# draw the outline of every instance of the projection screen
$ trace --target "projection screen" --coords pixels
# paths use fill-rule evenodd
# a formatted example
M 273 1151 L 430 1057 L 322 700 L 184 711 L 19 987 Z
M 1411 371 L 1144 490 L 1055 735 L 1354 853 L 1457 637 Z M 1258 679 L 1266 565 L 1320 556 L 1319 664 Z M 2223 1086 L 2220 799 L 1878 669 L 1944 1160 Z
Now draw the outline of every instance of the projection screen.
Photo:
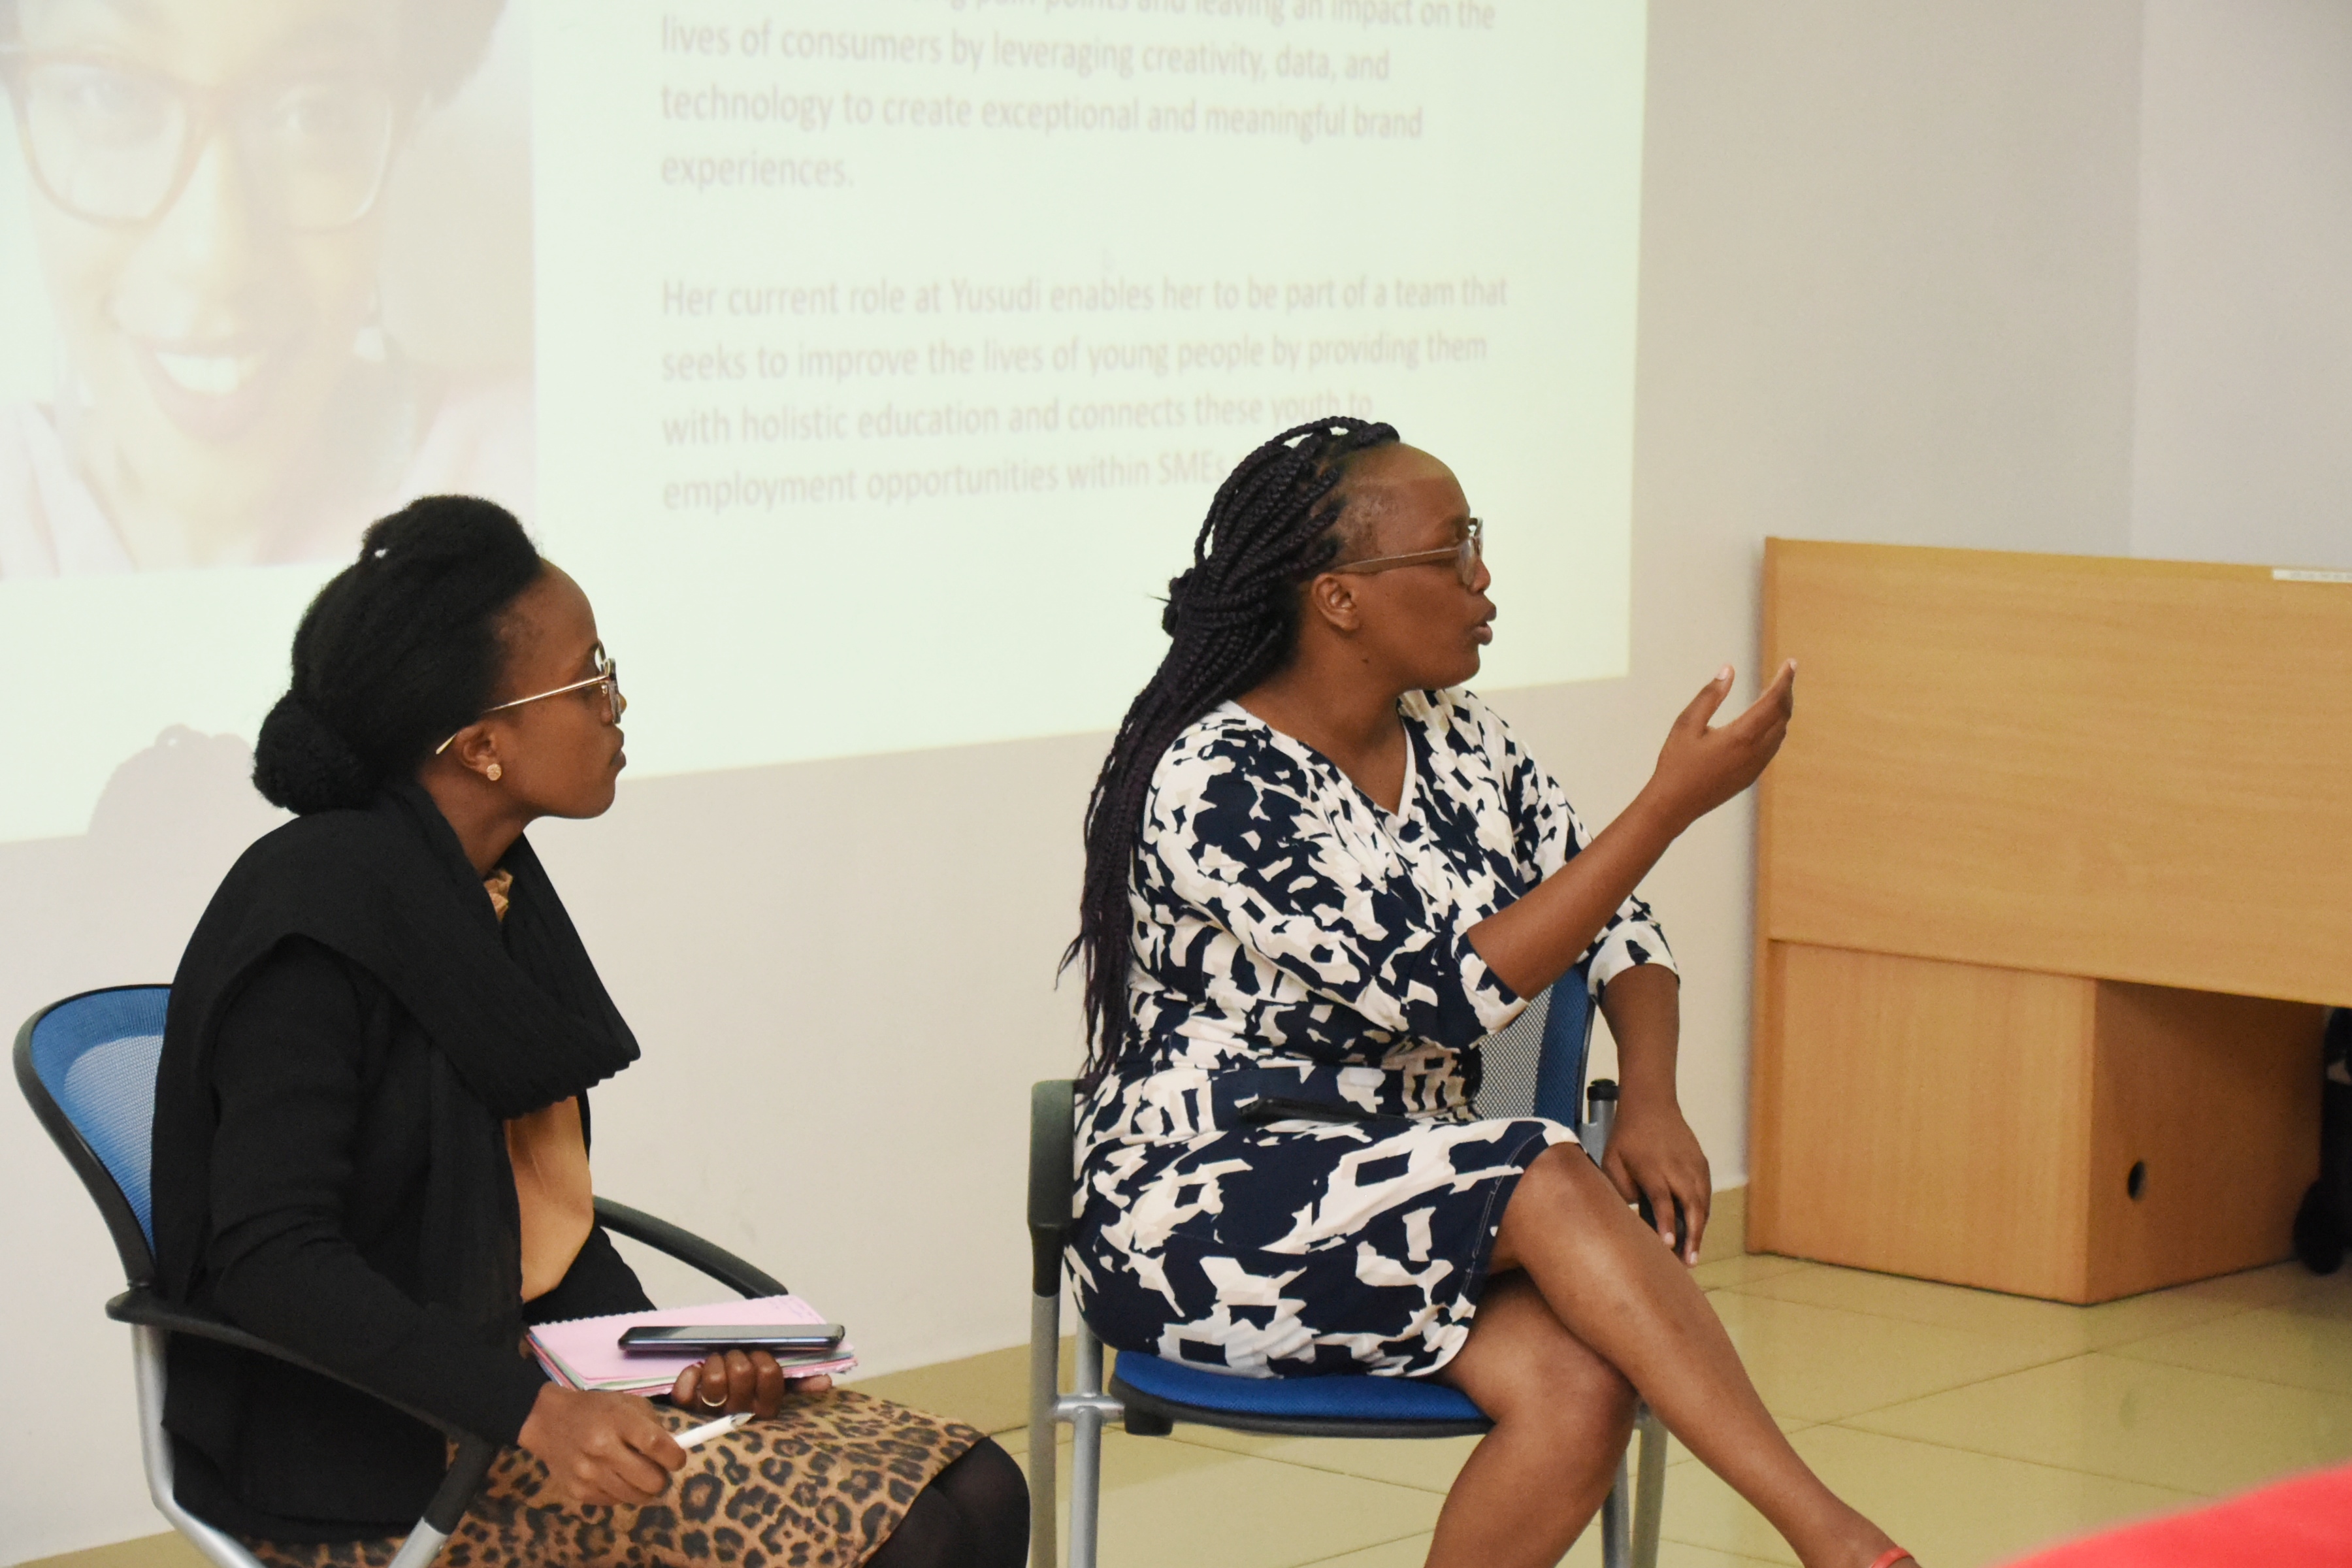
M 416 494 L 464 489 L 505 502 L 588 588 L 629 686 L 633 777 L 1110 729 L 1163 647 L 1157 604 L 1230 464 L 1278 429 L 1331 413 L 1386 419 L 1454 465 L 1483 519 L 1502 614 L 1483 688 L 1604 677 L 1624 668 L 1643 15 L 1639 0 L 0 0 L 9 118 L 0 150 L 0 841 L 80 834 L 110 775 L 174 727 L 250 737 L 278 690 L 299 610 L 372 520 Z

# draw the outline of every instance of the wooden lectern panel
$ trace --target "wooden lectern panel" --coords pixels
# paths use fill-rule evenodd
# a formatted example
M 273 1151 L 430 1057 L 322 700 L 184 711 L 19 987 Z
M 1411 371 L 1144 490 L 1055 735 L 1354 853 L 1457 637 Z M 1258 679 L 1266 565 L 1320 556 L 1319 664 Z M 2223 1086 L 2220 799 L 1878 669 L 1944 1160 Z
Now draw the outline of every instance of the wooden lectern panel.
M 2275 582 L 2266 568 L 1771 540 L 1766 547 L 1766 668 L 1788 656 L 1800 659 L 1796 720 L 1760 797 L 1759 938 L 2248 995 L 2352 1005 L 2352 584 Z
M 2317 1171 L 2321 1008 L 2312 1005 L 1777 942 L 1768 952 L 1774 1038 L 1759 1058 L 1759 1102 L 1775 1108 L 1754 1152 L 1748 1220 L 1749 1246 L 1836 1263 L 2083 1304 L 2285 1258 L 2294 1205 Z
M 2084 979 L 1775 942 L 1768 955 L 1780 1047 L 1758 1062 L 1760 1091 L 1769 1084 L 1779 1111 L 1759 1118 L 1747 1215 L 1750 1247 L 1887 1272 L 2061 1300 L 2081 1300 L 2089 1237 L 2090 1055 L 2095 983 Z
M 2095 1026 L 2087 1299 L 2096 1300 L 2290 1258 L 2293 1217 L 2305 1189 L 2318 1175 L 2324 1009 L 2309 1005 L 2102 982 Z M 2144 1173 L 2139 1194 L 2131 1196 L 2129 1177 L 2135 1166 Z

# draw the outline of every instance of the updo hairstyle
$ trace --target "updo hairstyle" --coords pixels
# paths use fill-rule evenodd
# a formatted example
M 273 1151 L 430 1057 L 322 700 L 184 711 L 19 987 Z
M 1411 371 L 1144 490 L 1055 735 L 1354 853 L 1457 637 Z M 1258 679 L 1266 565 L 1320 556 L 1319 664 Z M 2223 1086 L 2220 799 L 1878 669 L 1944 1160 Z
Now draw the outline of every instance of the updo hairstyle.
M 544 571 L 544 563 L 513 515 L 493 502 L 468 496 L 423 498 L 368 528 L 357 560 L 328 582 L 308 607 L 293 637 L 291 686 L 265 719 L 255 749 L 253 783 L 269 802 L 299 814 L 365 805 L 391 781 L 412 774 L 438 744 L 479 717 L 492 699 L 503 664 L 502 623 L 514 600 Z

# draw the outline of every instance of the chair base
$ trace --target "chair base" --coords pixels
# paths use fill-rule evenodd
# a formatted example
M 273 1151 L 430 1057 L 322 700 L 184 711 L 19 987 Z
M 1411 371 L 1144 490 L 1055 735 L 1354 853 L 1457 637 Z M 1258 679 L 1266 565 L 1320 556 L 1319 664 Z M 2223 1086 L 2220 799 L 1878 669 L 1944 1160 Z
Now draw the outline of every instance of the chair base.
M 1173 1432 L 1176 1416 L 1142 1408 L 1131 1394 L 1126 1399 L 1128 1408 L 1124 1420 L 1125 1430 L 1132 1436 L 1171 1436 Z M 1118 1392 L 1119 1386 L 1114 1380 L 1113 1393 Z

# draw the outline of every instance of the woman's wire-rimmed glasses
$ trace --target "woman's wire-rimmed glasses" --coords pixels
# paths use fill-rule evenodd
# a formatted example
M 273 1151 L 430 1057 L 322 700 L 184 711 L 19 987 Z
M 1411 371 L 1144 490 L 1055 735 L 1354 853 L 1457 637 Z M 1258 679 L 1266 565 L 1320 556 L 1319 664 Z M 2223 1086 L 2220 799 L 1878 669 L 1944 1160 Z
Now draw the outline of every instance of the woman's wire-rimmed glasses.
M 606 704 L 606 721 L 617 725 L 627 709 L 627 700 L 618 685 L 617 666 L 599 643 L 593 652 L 597 673 L 583 679 L 485 709 L 481 718 L 551 698 L 600 687 Z M 464 732 L 461 729 L 435 748 L 434 755 L 440 755 Z
M 1331 566 L 1326 570 L 1340 574 L 1370 574 L 1409 565 L 1452 562 L 1460 583 L 1466 588 L 1475 586 L 1483 554 L 1483 521 L 1475 517 L 1467 520 L 1463 538 L 1455 544 L 1432 550 L 1373 558 Z
M 184 188 L 218 126 L 227 127 L 244 170 L 273 213 L 289 228 L 310 233 L 343 227 L 368 215 L 380 195 L 399 128 L 400 110 L 394 94 L 378 81 L 345 75 L 210 89 L 96 55 L 48 55 L 0 46 L 0 77 L 9 88 L 28 165 L 37 185 L 58 207 L 88 221 L 116 225 L 147 224 L 169 209 Z

